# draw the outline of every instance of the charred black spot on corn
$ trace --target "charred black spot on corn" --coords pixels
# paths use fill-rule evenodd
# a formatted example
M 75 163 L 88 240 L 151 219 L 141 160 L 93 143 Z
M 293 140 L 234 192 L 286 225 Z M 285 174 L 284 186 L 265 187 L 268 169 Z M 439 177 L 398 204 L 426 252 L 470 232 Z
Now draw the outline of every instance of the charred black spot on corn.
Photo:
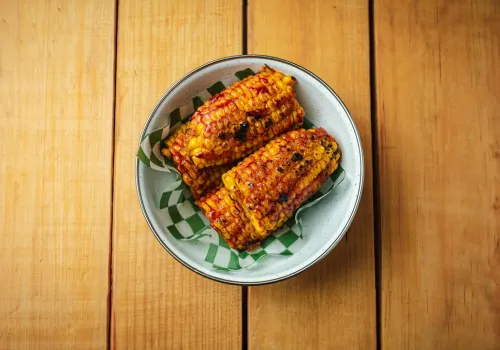
M 294 152 L 292 156 L 292 160 L 294 161 L 298 161 L 303 159 L 303 155 L 297 152 Z
M 216 222 L 220 223 L 224 225 L 228 224 L 227 223 L 227 219 L 223 216 L 221 217 L 216 219 Z
M 277 170 L 278 172 L 283 173 L 284 171 L 285 170 L 281 167 L 278 167 Z
M 256 113 L 247 113 L 247 116 L 253 118 L 251 119 L 257 120 L 257 121 L 261 119 L 262 116 Z
M 332 146 L 331 142 L 329 142 L 329 141 L 325 139 L 321 139 L 321 141 L 320 141 L 322 146 L 326 148 L 331 148 Z
M 284 203 L 288 201 L 288 194 L 284 193 L 280 193 L 280 195 L 277 201 L 279 203 Z
M 219 139 L 224 140 L 229 139 L 231 137 L 231 133 L 229 132 L 222 132 L 224 133 L 220 133 L 218 136 Z
M 241 141 L 245 141 L 246 139 L 246 135 L 248 131 L 249 127 L 249 123 L 246 121 L 242 122 L 241 122 L 238 129 L 234 134 L 234 138 L 237 140 Z
M 265 123 L 264 126 L 267 128 L 273 124 L 273 123 L 272 119 L 268 119 Z

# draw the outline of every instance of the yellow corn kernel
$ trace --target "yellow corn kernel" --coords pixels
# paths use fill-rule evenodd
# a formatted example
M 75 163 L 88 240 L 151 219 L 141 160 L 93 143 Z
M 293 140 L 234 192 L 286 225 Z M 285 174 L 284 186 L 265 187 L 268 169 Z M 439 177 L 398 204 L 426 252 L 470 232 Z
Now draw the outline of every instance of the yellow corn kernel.
M 294 83 L 294 81 L 291 76 L 285 76 L 283 79 L 283 83 L 287 85 L 293 85 Z
M 215 142 L 213 140 L 209 139 L 205 139 L 204 146 L 205 144 L 205 147 L 209 149 L 213 149 L 215 146 Z M 197 152 L 192 152 L 195 153 Z
M 226 187 L 227 188 L 231 190 L 235 189 L 236 187 L 234 180 L 234 178 L 226 173 L 227 174 L 223 174 L 222 178 L 223 182 Z

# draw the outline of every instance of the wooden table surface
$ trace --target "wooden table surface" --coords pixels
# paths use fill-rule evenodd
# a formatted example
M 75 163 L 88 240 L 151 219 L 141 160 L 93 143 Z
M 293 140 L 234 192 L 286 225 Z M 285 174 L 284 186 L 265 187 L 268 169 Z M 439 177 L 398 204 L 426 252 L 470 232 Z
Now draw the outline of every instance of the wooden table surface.
M 370 0 L 0 0 L 0 349 L 500 349 L 500 1 Z M 134 182 L 134 157 L 140 132 L 154 104 L 172 83 L 194 68 L 215 58 L 242 53 L 259 53 L 282 57 L 304 66 L 319 75 L 337 91 L 350 110 L 360 132 L 364 148 L 366 176 L 362 204 L 347 235 L 327 258 L 297 277 L 269 286 L 244 288 L 216 283 L 189 271 L 168 255 L 151 233 L 139 207 Z

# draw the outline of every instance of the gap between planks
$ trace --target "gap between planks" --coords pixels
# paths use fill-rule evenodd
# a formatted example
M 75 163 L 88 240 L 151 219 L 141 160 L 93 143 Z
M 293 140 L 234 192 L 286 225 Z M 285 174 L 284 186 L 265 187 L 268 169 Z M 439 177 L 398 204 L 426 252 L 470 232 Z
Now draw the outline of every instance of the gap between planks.
M 116 169 L 115 168 L 115 130 L 116 116 L 117 72 L 117 58 L 118 36 L 118 26 L 119 0 L 115 0 L 114 27 L 114 48 L 113 55 L 114 53 L 113 73 L 113 102 L 112 135 L 111 140 L 112 144 L 111 149 L 111 168 L 112 166 L 111 176 L 110 226 L 109 251 L 108 281 L 107 328 L 107 349 L 111 349 L 112 344 L 111 340 L 112 327 L 113 319 L 113 241 L 114 206 L 114 178 Z

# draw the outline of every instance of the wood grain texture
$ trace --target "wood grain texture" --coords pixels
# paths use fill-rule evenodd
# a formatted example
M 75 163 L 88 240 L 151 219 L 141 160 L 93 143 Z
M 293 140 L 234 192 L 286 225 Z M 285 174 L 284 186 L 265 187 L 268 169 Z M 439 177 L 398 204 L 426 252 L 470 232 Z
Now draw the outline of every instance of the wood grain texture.
M 249 288 L 248 311 L 249 349 L 376 349 L 376 331 L 373 233 L 371 135 L 370 106 L 368 1 L 321 1 L 248 0 L 249 38 L 248 42 L 249 52 L 273 55 L 285 58 L 304 66 L 319 75 L 337 91 L 350 110 L 360 132 L 365 154 L 365 170 L 366 174 L 363 199 L 355 219 L 347 235 L 328 257 L 302 274 L 290 280 L 269 286 Z
M 500 76 L 500 3 L 496 1 L 417 1 L 375 0 L 376 83 L 378 124 L 382 250 L 382 349 L 500 349 Z
M 61 1 L 0 1 L 0 247 L 0 272 L 2 284 L 0 294 L 0 349 L 103 349 L 107 343 L 107 310 L 111 206 L 114 34 L 114 1 Z
M 207 1 L 119 0 L 119 11 L 116 128 L 114 208 L 113 237 L 114 241 L 112 346 L 121 349 L 238 349 L 241 345 L 241 288 L 213 282 L 190 271 L 172 258 L 157 241 L 147 225 L 138 203 L 134 179 L 135 159 L 140 133 L 152 109 L 163 93 L 179 78 L 198 66 L 216 58 L 241 53 L 242 43 L 242 10 L 240 1 L 226 0 Z

